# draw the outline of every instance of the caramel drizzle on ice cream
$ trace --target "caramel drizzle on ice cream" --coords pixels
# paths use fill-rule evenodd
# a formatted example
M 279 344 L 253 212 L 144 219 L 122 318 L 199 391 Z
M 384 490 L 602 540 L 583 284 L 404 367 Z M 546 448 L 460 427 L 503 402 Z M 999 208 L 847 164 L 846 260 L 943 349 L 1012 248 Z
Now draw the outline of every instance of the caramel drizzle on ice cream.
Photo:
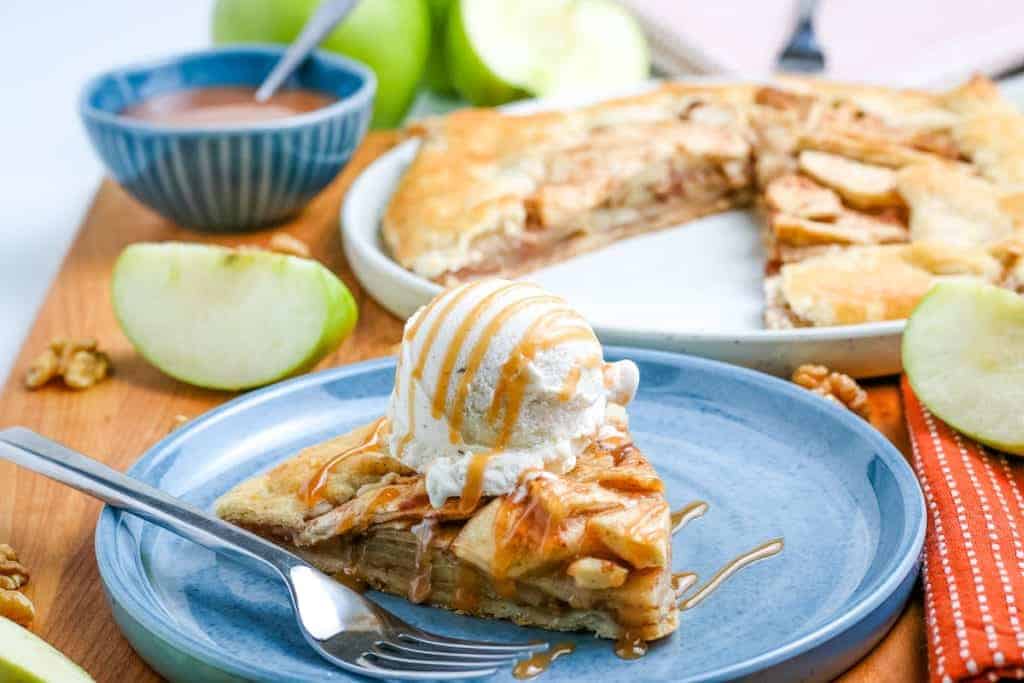
M 474 455 L 470 461 L 467 470 L 466 478 L 459 502 L 459 511 L 465 515 L 476 507 L 483 495 L 484 477 L 486 466 L 492 456 L 492 452 L 482 452 Z
M 453 441 L 457 439 L 462 423 L 468 391 L 491 341 L 500 328 L 514 314 L 531 305 L 554 304 L 563 303 L 560 298 L 549 295 L 539 295 L 522 299 L 512 303 L 495 316 L 481 335 L 470 354 L 469 362 L 458 387 L 450 421 Z M 503 430 L 495 448 L 487 452 L 476 454 L 470 462 L 459 505 L 461 511 L 468 511 L 475 508 L 483 494 L 484 476 L 488 460 L 507 446 L 508 437 Z M 568 315 L 572 310 L 562 304 L 547 312 L 534 321 L 524 334 L 517 347 L 503 366 L 499 380 L 495 388 L 495 398 L 503 389 L 502 381 L 511 359 L 517 357 L 524 341 L 528 339 L 540 323 L 557 315 Z
M 409 380 L 408 393 L 408 418 L 407 431 L 401 440 L 397 449 L 396 457 L 400 457 L 409 443 L 414 438 L 415 428 L 415 416 L 414 403 L 416 383 L 421 380 L 430 350 L 446 319 L 458 303 L 470 292 L 482 283 L 477 282 L 464 285 L 451 291 L 448 299 L 443 307 L 434 318 L 433 323 L 429 329 L 418 359 Z M 436 298 L 424 309 L 403 340 L 403 344 L 413 342 L 421 326 L 430 315 L 434 309 L 445 297 L 443 295 Z
M 553 310 L 538 318 L 526 332 L 502 368 L 486 418 L 493 424 L 497 419 L 500 410 L 504 404 L 504 417 L 497 443 L 498 449 L 506 447 L 517 423 L 529 377 L 526 371 L 528 365 L 540 351 L 550 349 L 562 344 L 575 341 L 597 341 L 593 334 L 579 315 L 569 308 Z M 566 328 L 557 324 L 562 321 L 577 323 Z
M 484 477 L 487 461 L 507 447 L 518 420 L 529 377 L 525 370 L 538 352 L 572 341 L 597 341 L 592 332 L 580 316 L 557 297 L 527 297 L 511 304 L 498 314 L 478 340 L 459 386 L 451 418 L 452 436 L 457 436 L 465 406 L 468 390 L 493 337 L 508 318 L 524 306 L 545 303 L 563 304 L 546 311 L 531 323 L 502 367 L 486 418 L 492 425 L 496 422 L 503 404 L 504 414 L 500 431 L 494 447 L 488 452 L 475 455 L 470 463 L 460 500 L 460 510 L 467 511 L 475 508 L 483 494 Z M 585 362 L 600 362 L 600 358 L 596 357 Z
M 455 439 L 461 430 L 469 388 L 476 375 L 493 338 L 504 324 L 514 315 L 524 309 L 534 305 L 564 303 L 561 298 L 551 295 L 543 294 L 528 297 L 514 302 L 507 306 L 490 321 L 472 348 L 467 361 L 465 370 L 456 391 L 455 400 L 449 417 L 452 433 Z
M 516 282 L 499 287 L 479 301 L 474 307 L 464 318 L 447 349 L 438 378 L 438 386 L 432 402 L 432 416 L 436 419 L 440 418 L 444 411 L 451 377 L 455 369 L 455 364 L 469 334 L 478 317 L 499 297 L 518 288 L 529 287 L 526 283 Z M 451 436 L 456 437 L 456 429 Z M 470 374 L 467 368 L 465 375 Z
M 563 402 L 568 402 L 576 391 L 583 369 L 581 365 L 574 365 L 570 370 L 567 376 L 564 384 L 559 394 L 559 399 Z
M 545 293 L 527 283 L 511 282 L 499 285 L 488 292 L 463 315 L 443 353 L 431 402 L 432 417 L 436 420 L 445 415 L 448 419 L 450 442 L 457 445 L 462 439 L 462 431 L 470 389 L 495 338 L 514 315 L 534 307 L 548 307 L 531 322 L 502 366 L 485 419 L 498 431 L 492 448 L 471 458 L 458 505 L 463 512 L 475 509 L 482 497 L 488 460 L 507 448 L 518 423 L 530 376 L 528 372 L 529 363 L 542 351 L 567 343 L 598 341 L 586 321 L 559 297 Z M 422 311 L 409 327 L 403 339 L 403 344 L 412 344 L 425 324 L 426 335 L 416 357 L 402 358 L 399 362 L 415 362 L 406 387 L 398 388 L 408 392 L 408 426 L 397 447 L 396 457 L 400 457 L 415 435 L 415 393 L 417 384 L 421 384 L 431 352 L 442 329 L 459 303 L 485 282 L 476 282 L 459 287 L 437 298 Z M 602 361 L 599 353 L 583 358 L 570 368 L 558 398 L 564 401 L 571 400 L 577 389 L 584 369 L 599 367 Z M 504 297 L 524 287 L 537 291 L 513 296 L 493 314 L 469 349 L 463 355 L 477 322 Z M 450 390 L 461 357 L 463 363 L 450 408 L 446 411 Z

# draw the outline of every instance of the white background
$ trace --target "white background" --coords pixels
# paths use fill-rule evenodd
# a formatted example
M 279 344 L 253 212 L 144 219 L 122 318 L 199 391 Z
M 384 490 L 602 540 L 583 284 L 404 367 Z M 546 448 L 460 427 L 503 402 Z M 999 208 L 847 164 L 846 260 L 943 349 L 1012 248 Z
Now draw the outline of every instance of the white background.
M 0 382 L 4 379 L 103 174 L 77 116 L 78 90 L 91 75 L 110 67 L 208 45 L 212 0 L 55 0 L 0 0 Z
M 110 67 L 208 45 L 211 0 L 50 0 L 0 0 L 0 382 L 4 379 L 95 190 L 102 172 L 79 122 L 76 107 L 79 90 L 89 76 Z M 1024 79 L 1018 79 L 1009 95 L 1024 103 Z

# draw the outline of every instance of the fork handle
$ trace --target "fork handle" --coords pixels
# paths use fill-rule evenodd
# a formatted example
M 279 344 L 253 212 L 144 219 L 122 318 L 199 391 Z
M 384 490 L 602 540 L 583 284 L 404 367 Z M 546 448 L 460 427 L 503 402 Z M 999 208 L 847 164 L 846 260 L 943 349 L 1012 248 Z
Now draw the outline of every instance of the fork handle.
M 97 461 L 23 427 L 0 430 L 0 457 L 99 499 L 116 508 L 124 510 L 220 554 L 244 561 L 257 561 L 286 577 L 291 568 L 306 564 L 303 560 L 254 534 L 225 522 L 156 488 L 113 469 Z

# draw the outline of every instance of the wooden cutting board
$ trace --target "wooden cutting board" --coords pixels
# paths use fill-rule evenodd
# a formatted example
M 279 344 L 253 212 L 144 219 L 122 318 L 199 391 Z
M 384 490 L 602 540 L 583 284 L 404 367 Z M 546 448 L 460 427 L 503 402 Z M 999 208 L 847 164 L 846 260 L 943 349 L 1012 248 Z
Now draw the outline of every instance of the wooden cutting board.
M 136 202 L 111 180 L 103 182 L 0 395 L 0 426 L 25 425 L 122 470 L 174 427 L 176 415 L 193 417 L 231 398 L 232 394 L 193 388 L 162 375 L 135 353 L 115 322 L 109 295 L 111 268 L 122 247 L 137 241 L 183 240 L 234 245 L 265 245 L 273 233 L 282 229 L 304 241 L 316 257 L 341 277 L 356 296 L 361 312 L 357 330 L 320 367 L 328 367 L 391 354 L 400 338 L 402 323 L 380 307 L 361 290 L 344 258 L 337 223 L 338 209 L 346 189 L 362 168 L 397 142 L 394 134 L 373 133 L 366 140 L 344 173 L 295 220 L 276 229 L 235 238 L 200 234 L 181 229 Z M 26 592 L 39 610 L 32 629 L 88 670 L 99 681 L 151 681 L 160 679 L 133 651 L 116 627 L 103 594 L 93 551 L 93 533 L 100 507 L 99 502 L 9 464 L 0 461 L 0 542 L 10 542 L 32 574 Z M 93 336 L 110 355 L 115 369 L 114 377 L 85 392 L 72 392 L 56 382 L 40 390 L 27 391 L 22 382 L 29 363 L 54 337 Z M 926 679 L 921 601 L 916 598 L 891 633 L 844 681 L 913 681 Z M 910 453 L 896 382 L 879 382 L 869 388 L 877 425 L 905 453 Z

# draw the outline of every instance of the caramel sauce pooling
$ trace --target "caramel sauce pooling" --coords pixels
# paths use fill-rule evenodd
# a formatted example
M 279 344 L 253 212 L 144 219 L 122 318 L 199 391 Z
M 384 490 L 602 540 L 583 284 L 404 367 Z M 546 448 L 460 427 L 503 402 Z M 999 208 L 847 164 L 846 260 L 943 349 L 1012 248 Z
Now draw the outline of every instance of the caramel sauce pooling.
M 240 86 L 216 86 L 183 90 L 152 96 L 121 111 L 121 116 L 152 123 L 183 126 L 217 126 L 227 124 L 239 124 L 256 123 L 299 115 L 320 109 L 336 102 L 337 98 L 324 93 L 308 89 L 291 89 L 279 90 L 263 103 L 255 100 L 256 88 Z

